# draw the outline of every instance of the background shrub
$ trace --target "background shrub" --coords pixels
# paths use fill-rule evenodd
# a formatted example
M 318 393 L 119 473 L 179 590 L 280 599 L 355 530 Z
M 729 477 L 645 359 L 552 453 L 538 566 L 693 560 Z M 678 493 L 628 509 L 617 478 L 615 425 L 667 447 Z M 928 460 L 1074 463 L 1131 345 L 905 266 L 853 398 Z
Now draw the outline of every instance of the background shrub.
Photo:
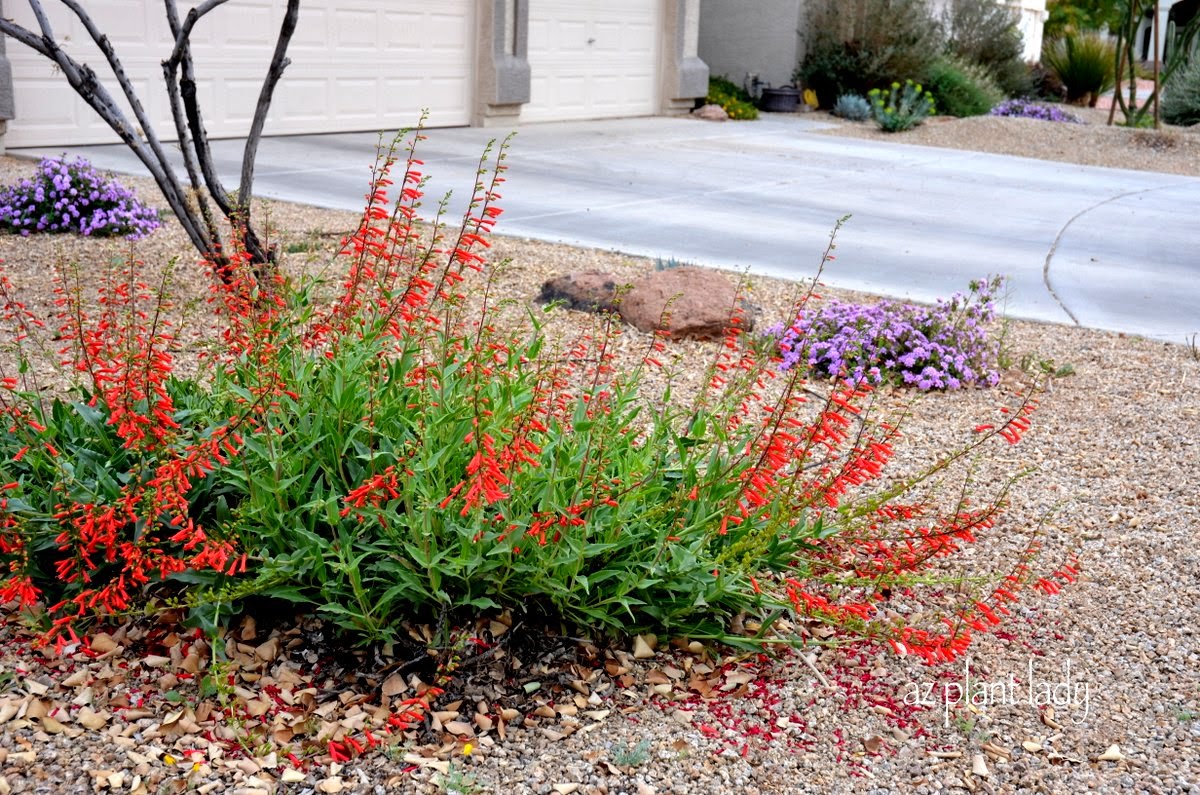
M 1115 84 L 1115 66 L 1116 54 L 1115 43 L 1097 32 L 1070 33 L 1061 39 L 1047 42 L 1043 52 L 1042 64 L 1066 87 L 1066 102 L 1095 106 L 1101 94 L 1113 88 Z
M 925 83 L 926 88 L 935 99 L 939 112 L 960 118 L 985 114 L 1003 98 L 1003 93 L 983 67 L 965 62 L 950 55 L 932 62 Z
M 1162 119 L 1170 124 L 1186 126 L 1200 123 L 1200 57 L 1194 59 L 1174 73 L 1164 88 L 1161 107 Z
M 1039 61 L 1028 65 L 1028 73 L 1029 89 L 1025 96 L 1030 98 L 1059 103 L 1064 102 L 1066 98 L 1066 89 L 1055 73 L 1048 69 Z
M 1044 36 L 1048 39 L 1059 39 L 1069 34 L 1087 30 L 1098 30 L 1105 27 L 1115 31 L 1119 25 L 1127 0 L 1048 0 L 1047 5 L 1048 16 L 1044 28 Z
M 952 0 L 944 12 L 943 21 L 947 35 L 946 52 L 957 57 L 964 62 L 981 66 L 989 74 L 1004 96 L 1020 96 L 1031 90 L 1029 73 L 1023 58 L 1023 46 L 1016 10 L 993 0 Z
M 157 229 L 160 223 L 157 211 L 141 203 L 131 190 L 121 185 L 110 175 L 101 175 L 84 157 L 69 161 L 64 158 L 43 158 L 39 163 L 34 176 L 0 190 L 0 229 L 25 235 L 42 232 L 51 233 L 75 232 L 82 235 L 108 236 L 123 235 L 131 239 L 137 239 Z
M 710 77 L 708 94 L 706 98 L 707 103 L 721 106 L 726 112 L 730 119 L 741 120 L 752 120 L 758 118 L 758 113 L 749 94 L 743 89 L 725 77 L 717 76 Z
M 870 90 L 915 76 L 924 76 L 929 65 L 943 49 L 942 27 L 924 0 L 813 0 L 808 7 L 807 26 L 808 36 L 804 57 L 795 74 L 796 82 L 816 91 L 821 107 L 831 108 L 838 96 L 849 93 L 864 95 Z
M 848 94 L 839 96 L 831 111 L 832 115 L 852 121 L 864 121 L 871 118 L 872 114 L 870 102 L 864 97 L 854 94 Z

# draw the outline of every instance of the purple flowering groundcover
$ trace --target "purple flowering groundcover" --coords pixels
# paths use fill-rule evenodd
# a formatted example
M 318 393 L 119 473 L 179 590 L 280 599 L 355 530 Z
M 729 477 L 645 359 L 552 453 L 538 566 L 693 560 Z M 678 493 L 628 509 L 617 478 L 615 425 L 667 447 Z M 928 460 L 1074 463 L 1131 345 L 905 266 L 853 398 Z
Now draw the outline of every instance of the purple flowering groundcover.
M 110 176 L 102 175 L 83 157 L 70 162 L 64 158 L 42 158 L 33 177 L 0 189 L 0 229 L 25 235 L 42 232 L 51 233 L 73 232 L 86 236 L 105 236 L 122 235 L 130 239 L 142 238 L 162 225 L 157 211 L 141 203 L 131 190 L 120 184 Z
M 970 283 L 970 294 L 957 294 L 931 308 L 887 299 L 871 306 L 831 300 L 810 316 L 801 316 L 785 329 L 781 324 L 766 330 L 779 344 L 782 371 L 797 366 L 806 367 L 820 375 L 876 384 L 887 382 L 910 385 L 922 390 L 957 389 L 968 386 L 993 386 L 1000 380 L 997 366 L 999 342 L 989 338 L 988 326 L 995 318 L 994 297 L 1004 283 L 1000 276 Z

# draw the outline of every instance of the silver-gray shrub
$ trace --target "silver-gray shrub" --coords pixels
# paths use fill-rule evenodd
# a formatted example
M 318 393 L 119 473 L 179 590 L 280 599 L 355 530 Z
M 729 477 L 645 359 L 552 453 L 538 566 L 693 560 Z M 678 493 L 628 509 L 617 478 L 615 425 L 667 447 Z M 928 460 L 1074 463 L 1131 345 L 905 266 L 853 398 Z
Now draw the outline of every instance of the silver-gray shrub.
M 1170 124 L 1188 126 L 1200 123 L 1200 57 L 1194 57 L 1190 62 L 1172 74 L 1164 89 L 1161 108 L 1163 120 Z
M 865 121 L 871 117 L 871 106 L 865 97 L 855 94 L 846 94 L 839 96 L 831 112 L 835 116 L 851 121 Z

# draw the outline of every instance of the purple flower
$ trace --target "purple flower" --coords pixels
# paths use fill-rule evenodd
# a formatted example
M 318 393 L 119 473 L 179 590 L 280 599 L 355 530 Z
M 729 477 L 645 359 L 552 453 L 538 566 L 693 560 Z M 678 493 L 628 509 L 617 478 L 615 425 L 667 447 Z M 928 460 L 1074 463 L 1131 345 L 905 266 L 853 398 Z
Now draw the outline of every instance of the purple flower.
M 766 332 L 778 341 L 782 371 L 800 365 L 822 375 L 875 383 L 889 382 L 914 385 L 921 390 L 958 389 L 967 386 L 994 385 L 1000 379 L 996 367 L 998 343 L 988 339 L 987 326 L 996 316 L 992 297 L 1003 284 L 999 277 L 971 283 L 969 295 L 957 294 L 931 308 L 887 300 L 871 306 L 830 301 L 811 317 L 802 317 L 785 330 L 780 323 Z
M 991 110 L 990 115 L 997 116 L 1028 118 L 1055 122 L 1076 123 L 1085 123 L 1082 119 L 1056 106 L 1032 102 L 1022 99 L 1010 99 L 996 106 Z
M 43 158 L 34 177 L 0 189 L 0 230 L 18 231 L 29 235 L 29 226 L 34 225 L 38 231 L 73 232 L 92 235 L 122 235 L 132 240 L 145 236 L 162 225 L 157 211 L 139 202 L 134 194 L 111 177 L 99 174 L 83 157 L 69 162 L 63 159 Z

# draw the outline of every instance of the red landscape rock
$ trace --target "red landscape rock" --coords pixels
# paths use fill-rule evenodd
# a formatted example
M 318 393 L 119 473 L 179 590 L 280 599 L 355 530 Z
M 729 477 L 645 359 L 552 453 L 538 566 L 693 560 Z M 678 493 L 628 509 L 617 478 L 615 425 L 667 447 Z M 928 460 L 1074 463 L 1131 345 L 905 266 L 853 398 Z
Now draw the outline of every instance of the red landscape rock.
M 681 266 L 652 272 L 636 280 L 628 293 L 622 296 L 618 311 L 624 320 L 643 332 L 648 332 L 659 328 L 666 312 L 666 327 L 673 338 L 720 339 L 729 325 L 730 315 L 739 301 L 734 283 L 725 275 L 717 271 L 693 266 Z M 748 331 L 753 327 L 753 316 L 743 311 L 742 327 Z

